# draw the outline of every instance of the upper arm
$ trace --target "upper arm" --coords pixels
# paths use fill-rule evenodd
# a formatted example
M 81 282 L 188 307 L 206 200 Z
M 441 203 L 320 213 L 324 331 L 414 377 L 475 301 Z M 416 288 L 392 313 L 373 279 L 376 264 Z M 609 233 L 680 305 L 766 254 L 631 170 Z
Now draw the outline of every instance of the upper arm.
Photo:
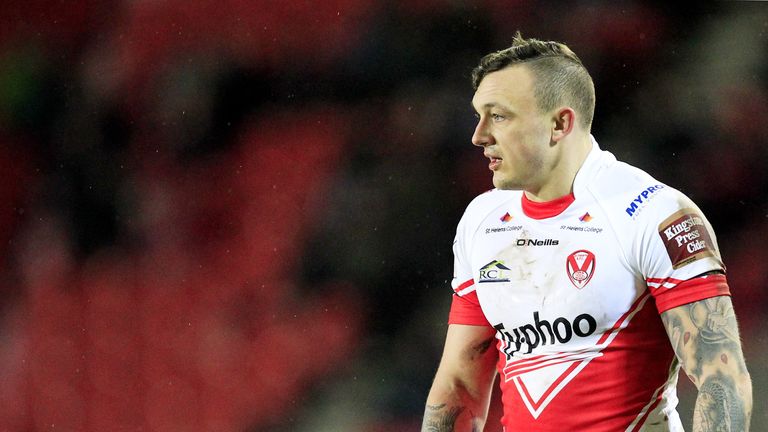
M 679 306 L 664 312 L 661 317 L 675 352 L 683 367 L 697 387 L 701 378 L 719 372 L 734 373 L 746 373 L 735 313 L 729 296 L 716 296 Z
M 495 367 L 497 356 L 494 344 L 495 329 L 485 326 L 449 324 L 443 353 L 435 380 L 435 384 L 439 384 L 451 386 L 457 385 L 463 387 L 469 391 L 483 393 L 489 390 L 495 376 Z

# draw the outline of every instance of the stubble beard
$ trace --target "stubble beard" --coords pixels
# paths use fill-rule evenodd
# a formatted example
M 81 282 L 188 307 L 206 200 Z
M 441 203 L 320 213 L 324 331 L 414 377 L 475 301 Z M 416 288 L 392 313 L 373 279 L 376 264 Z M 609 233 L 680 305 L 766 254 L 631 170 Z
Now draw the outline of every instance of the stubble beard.
M 536 177 L 543 169 L 544 164 L 542 160 L 538 158 L 534 158 L 529 162 L 527 171 L 524 175 L 518 172 L 510 173 L 494 172 L 493 179 L 493 183 L 495 188 L 503 190 L 529 190 L 536 182 Z
M 499 173 L 494 173 L 493 180 L 494 187 L 501 190 L 522 190 L 525 186 L 518 180 L 520 179 L 510 178 L 510 176 L 500 176 Z

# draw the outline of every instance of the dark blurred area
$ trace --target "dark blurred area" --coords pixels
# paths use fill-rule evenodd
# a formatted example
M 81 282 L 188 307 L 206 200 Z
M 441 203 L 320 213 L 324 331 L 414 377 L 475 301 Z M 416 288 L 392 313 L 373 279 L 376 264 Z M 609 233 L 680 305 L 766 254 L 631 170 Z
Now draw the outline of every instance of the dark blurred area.
M 0 3 L 0 345 L 0 431 L 418 431 L 425 399 L 440 356 L 451 295 L 451 243 L 462 209 L 476 195 L 493 186 L 481 152 L 469 143 L 473 127 L 469 74 L 482 55 L 507 46 L 518 28 L 524 36 L 566 41 L 595 77 L 598 100 L 593 132 L 602 147 L 691 196 L 708 216 L 718 234 L 754 384 L 753 430 L 768 430 L 765 395 L 768 336 L 763 317 L 768 301 L 768 139 L 762 130 L 762 115 L 768 108 L 768 5 L 764 2 L 687 3 L 620 1 L 418 1 L 327 0 L 322 2 L 221 0 L 181 1 L 10 0 Z M 693 387 L 681 378 L 681 417 L 690 428 Z M 498 402 L 493 402 L 486 431 L 500 431 Z

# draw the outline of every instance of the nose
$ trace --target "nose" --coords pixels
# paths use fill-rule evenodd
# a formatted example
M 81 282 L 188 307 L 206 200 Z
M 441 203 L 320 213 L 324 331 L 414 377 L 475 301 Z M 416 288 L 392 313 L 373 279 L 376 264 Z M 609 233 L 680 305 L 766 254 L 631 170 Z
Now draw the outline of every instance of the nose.
M 493 144 L 493 137 L 488 130 L 487 122 L 483 119 L 480 119 L 478 122 L 474 132 L 471 139 L 472 144 L 476 146 L 483 147 Z

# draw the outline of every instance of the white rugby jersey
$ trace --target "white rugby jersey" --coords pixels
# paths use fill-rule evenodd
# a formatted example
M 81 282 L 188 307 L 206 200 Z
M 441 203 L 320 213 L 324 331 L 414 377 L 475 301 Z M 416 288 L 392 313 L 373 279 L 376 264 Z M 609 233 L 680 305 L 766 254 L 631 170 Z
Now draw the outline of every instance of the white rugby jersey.
M 724 274 L 697 277 L 711 271 L 725 272 L 712 228 L 696 205 L 679 191 L 662 184 L 643 171 L 616 160 L 611 153 L 601 150 L 593 139 L 593 147 L 575 179 L 572 194 L 549 203 L 536 203 L 527 199 L 521 191 L 492 190 L 473 199 L 459 223 L 454 244 L 455 269 L 452 284 L 455 293 L 449 320 L 451 324 L 486 325 L 495 327 L 504 413 L 502 421 L 506 431 L 682 431 L 677 410 L 676 382 L 679 366 L 659 316 L 660 312 L 698 300 L 729 293 Z

